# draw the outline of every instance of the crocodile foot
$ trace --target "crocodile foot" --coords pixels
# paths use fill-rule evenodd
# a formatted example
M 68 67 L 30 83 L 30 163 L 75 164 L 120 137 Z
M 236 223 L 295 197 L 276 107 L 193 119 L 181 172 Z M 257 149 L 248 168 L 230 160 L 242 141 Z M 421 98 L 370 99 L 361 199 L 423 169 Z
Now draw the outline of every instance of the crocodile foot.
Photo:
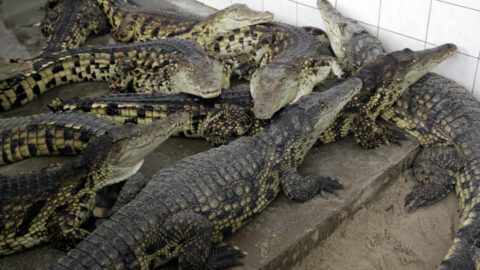
M 407 140 L 409 138 L 400 131 L 394 130 L 382 124 L 376 124 L 373 120 L 366 118 L 361 118 L 361 120 L 357 120 L 354 129 L 354 137 L 356 142 L 364 148 L 368 149 L 372 149 L 391 142 L 398 144 L 403 140 Z
M 60 234 L 54 235 L 52 238 L 54 246 L 58 249 L 67 251 L 73 248 L 82 241 L 89 235 L 89 232 L 83 229 L 79 228 L 74 228 L 72 229 L 66 230 L 64 231 Z
M 319 187 L 319 190 L 322 191 L 328 192 L 336 195 L 335 189 L 336 190 L 338 190 L 343 189 L 343 185 L 338 181 L 332 178 L 328 177 L 321 176 L 315 175 L 310 175 L 312 176 L 307 176 L 307 181 L 315 181 Z
M 413 188 L 411 193 L 408 194 L 405 198 L 405 209 L 407 212 L 411 212 L 422 206 L 429 205 L 442 199 L 454 188 L 454 185 L 446 185 L 438 182 L 434 182 L 434 183 L 418 185 Z
M 240 258 L 245 256 L 248 254 L 237 247 L 231 244 L 220 243 L 212 247 L 212 249 L 206 263 L 205 268 L 210 270 L 223 269 L 233 266 L 241 265 L 243 264 L 240 260 Z

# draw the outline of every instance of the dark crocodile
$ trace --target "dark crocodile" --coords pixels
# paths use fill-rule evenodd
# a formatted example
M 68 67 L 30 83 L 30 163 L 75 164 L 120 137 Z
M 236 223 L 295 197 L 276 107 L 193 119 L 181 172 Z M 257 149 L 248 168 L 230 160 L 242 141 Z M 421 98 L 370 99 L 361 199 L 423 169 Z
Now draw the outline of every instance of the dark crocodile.
M 204 99 L 185 94 L 168 95 L 156 93 L 152 94 L 120 94 L 76 99 L 64 102 L 58 99 L 53 101 L 49 106 L 53 111 L 75 111 L 88 112 L 102 117 L 106 117 L 119 123 L 124 123 L 128 122 L 142 124 L 166 117 L 174 112 L 185 111 L 190 114 L 190 120 L 179 133 L 187 137 L 203 138 L 215 145 L 223 144 L 239 136 L 255 134 L 270 122 L 261 120 L 254 117 L 253 112 L 253 104 L 248 84 L 241 84 L 223 92 L 218 98 Z
M 434 73 L 429 73 L 416 83 L 397 101 L 396 105 L 381 116 L 392 122 L 418 139 L 423 148 L 414 163 L 413 167 L 416 178 L 420 182 L 405 199 L 405 207 L 406 211 L 412 211 L 419 207 L 431 204 L 444 198 L 450 192 L 456 189 L 461 211 L 461 219 L 458 233 L 447 255 L 438 268 L 444 270 L 479 269 L 480 265 L 479 249 L 480 215 L 480 102 L 466 89 L 452 81 Z
M 18 252 L 44 242 L 53 242 L 57 247 L 67 249 L 73 247 L 79 242 L 84 239 L 88 232 L 78 227 L 91 215 L 94 205 L 96 192 L 105 186 L 122 181 L 135 173 L 141 166 L 143 162 L 143 158 L 167 138 L 187 120 L 187 113 L 173 115 L 167 119 L 141 126 L 129 125 L 111 129 L 101 136 L 93 138 L 84 151 L 71 162 L 58 169 L 23 174 L 15 176 L 0 176 L 0 234 L 0 256 Z
M 97 137 L 104 134 L 109 130 L 117 126 L 115 122 L 110 120 L 83 113 L 61 112 L 59 113 L 49 113 L 23 117 L 7 118 L 0 119 L 0 165 L 19 161 L 31 157 L 49 155 L 76 155 L 83 151 L 92 137 Z
M 296 172 L 296 168 L 322 131 L 326 128 L 335 115 L 360 87 L 362 81 L 354 79 L 323 93 L 313 93 L 283 111 L 268 128 L 252 137 L 243 137 L 229 144 L 186 158 L 155 174 L 149 183 L 136 198 L 105 222 L 57 264 L 50 269 L 100 269 L 104 268 L 127 269 L 148 269 L 178 256 L 180 269 L 222 269 L 239 263 L 238 257 L 245 255 L 241 251 L 221 242 L 224 236 L 234 232 L 262 211 L 276 196 L 282 190 L 289 198 L 300 201 L 309 200 L 322 190 L 330 191 L 341 186 L 330 178 L 319 176 L 302 177 Z
M 128 44 L 106 45 L 75 49 L 50 55 L 34 62 L 31 72 L 16 76 L 0 81 L 0 111 L 8 110 L 32 101 L 35 97 L 56 86 L 81 81 L 108 81 L 111 88 L 118 89 L 125 89 L 130 85 L 136 90 L 146 92 L 160 91 L 170 93 L 183 92 L 208 98 L 220 95 L 222 88 L 228 88 L 231 71 L 229 67 L 224 65 L 201 49 L 195 42 L 179 39 L 166 39 L 142 43 Z
M 81 47 L 85 42 L 90 34 L 106 34 L 110 29 L 107 19 L 103 12 L 99 7 L 95 0 L 60 0 L 56 1 L 47 1 L 45 8 L 46 12 L 42 24 L 42 32 L 48 37 L 44 46 L 41 54 L 56 52 Z

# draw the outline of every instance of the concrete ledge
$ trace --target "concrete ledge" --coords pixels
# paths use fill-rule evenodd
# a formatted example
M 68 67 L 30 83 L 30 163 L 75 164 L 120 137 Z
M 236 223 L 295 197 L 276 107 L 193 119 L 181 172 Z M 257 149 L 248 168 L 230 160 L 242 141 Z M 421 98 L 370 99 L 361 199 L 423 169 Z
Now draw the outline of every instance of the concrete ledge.
M 338 192 L 338 196 L 331 194 L 319 196 L 305 203 L 297 203 L 289 200 L 283 195 L 278 198 L 257 218 L 226 240 L 237 245 L 249 254 L 242 261 L 246 264 L 238 269 L 284 269 L 289 268 L 299 261 L 312 249 L 325 239 L 337 228 L 341 221 L 355 213 L 362 205 L 371 201 L 384 185 L 394 178 L 411 163 L 419 148 L 418 143 L 414 141 L 403 142 L 401 146 L 395 145 L 385 146 L 372 150 L 365 150 L 355 144 L 350 137 L 336 143 L 313 148 L 309 153 L 299 170 L 302 175 L 320 174 L 337 178 L 344 186 L 344 190 Z

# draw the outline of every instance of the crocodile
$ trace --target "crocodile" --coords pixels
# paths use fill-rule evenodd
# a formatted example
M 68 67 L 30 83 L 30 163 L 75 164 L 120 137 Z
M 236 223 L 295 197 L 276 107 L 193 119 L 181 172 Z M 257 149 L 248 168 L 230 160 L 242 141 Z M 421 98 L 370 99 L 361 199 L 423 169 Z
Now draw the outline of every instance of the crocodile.
M 320 29 L 313 27 L 300 27 L 300 35 L 294 35 L 287 32 L 279 33 L 283 30 L 291 31 L 296 29 L 291 27 L 283 28 L 279 25 L 266 23 L 243 27 L 232 31 L 218 38 L 205 46 L 206 50 L 212 53 L 224 61 L 231 63 L 234 71 L 240 78 L 250 79 L 255 70 L 261 66 L 263 57 L 271 48 L 277 37 L 286 37 L 290 39 L 301 37 L 305 35 L 305 31 L 312 35 L 327 47 L 331 46 L 329 45 L 327 34 Z M 287 42 L 294 44 L 297 40 L 292 40 Z M 286 47 L 276 49 L 285 49 Z
M 228 88 L 230 83 L 231 68 L 217 60 L 203 50 L 194 42 L 181 39 L 165 39 L 141 43 L 105 45 L 74 49 L 49 55 L 33 63 L 33 71 L 0 81 L 0 111 L 5 111 L 32 101 L 35 97 L 56 86 L 81 81 L 109 81 L 110 88 L 117 89 L 125 89 L 131 85 L 135 90 L 145 92 L 161 91 L 169 93 L 182 92 L 200 96 L 204 98 L 210 98 L 220 95 L 222 88 Z
M 122 42 L 128 42 L 132 41 L 141 42 L 165 38 L 182 38 L 192 40 L 203 46 L 211 42 L 217 38 L 235 29 L 256 24 L 269 22 L 273 20 L 273 14 L 269 12 L 260 12 L 249 9 L 247 5 L 243 4 L 234 4 L 205 18 L 199 18 L 171 10 L 160 9 L 152 10 L 134 6 L 121 0 L 97 0 L 104 12 L 107 16 L 113 28 L 113 36 L 115 40 Z
M 253 135 L 271 122 L 267 119 L 258 119 L 252 112 L 254 108 L 252 99 L 246 92 L 248 88 L 242 85 L 233 90 L 225 92 L 218 98 L 207 101 L 196 100 L 192 97 L 178 96 L 165 97 L 165 95 L 147 96 L 134 96 L 122 95 L 113 97 L 87 98 L 64 103 L 60 101 L 55 102 L 50 106 L 55 110 L 79 110 L 105 116 L 119 122 L 131 121 L 139 123 L 148 122 L 150 117 L 157 113 L 161 117 L 167 115 L 166 111 L 188 110 L 196 112 L 198 107 L 205 116 L 197 120 L 200 125 L 187 126 L 188 131 L 184 135 L 205 138 L 216 145 L 222 144 L 234 137 L 245 134 Z M 375 147 L 389 140 L 396 142 L 404 137 L 384 128 L 374 121 L 383 110 L 393 103 L 409 85 L 455 51 L 454 45 L 449 44 L 423 51 L 415 52 L 408 50 L 394 52 L 379 57 L 373 62 L 365 66 L 352 76 L 361 79 L 364 83 L 362 89 L 353 100 L 349 102 L 326 131 L 319 136 L 319 143 L 329 143 L 340 139 L 353 132 L 358 143 L 367 148 Z M 223 108 L 223 114 L 215 114 L 219 108 Z M 233 104 L 241 109 L 231 110 Z M 202 119 L 212 120 L 206 123 Z M 208 117 L 212 115 L 221 117 Z M 214 134 L 213 138 L 208 134 Z M 196 118 L 195 113 L 192 118 Z
M 107 19 L 103 12 L 99 7 L 95 0 L 59 0 L 54 2 L 52 1 L 47 2 L 45 8 L 46 12 L 42 24 L 42 32 L 48 37 L 40 55 L 77 48 L 83 45 L 90 34 L 96 34 L 98 35 L 107 33 L 110 29 Z
M 178 132 L 186 137 L 203 138 L 214 145 L 221 145 L 241 135 L 251 135 L 255 134 L 270 122 L 255 118 L 253 114 L 253 104 L 248 84 L 240 84 L 224 92 L 218 97 L 210 99 L 203 99 L 185 94 L 168 95 L 159 93 L 147 94 L 133 94 L 129 93 L 76 99 L 64 102 L 59 99 L 53 100 L 49 107 L 52 111 L 71 111 L 88 112 L 102 117 L 106 117 L 118 123 L 132 123 L 145 124 L 179 111 L 187 111 L 190 115 L 189 122 Z
M 480 210 L 480 201 L 478 185 L 480 172 L 477 149 L 480 144 L 478 137 L 480 128 L 478 118 L 480 111 L 480 102 L 473 97 L 471 93 L 461 86 L 450 80 L 434 73 L 427 73 L 424 77 L 411 85 L 393 106 L 384 111 L 381 117 L 417 138 L 423 148 L 414 160 L 413 169 L 415 177 L 420 183 L 405 197 L 405 211 L 410 212 L 422 206 L 426 206 L 442 199 L 451 191 L 455 189 L 458 197 L 461 211 L 461 220 L 458 233 L 446 256 L 437 269 L 446 270 L 460 269 L 465 270 L 472 269 L 480 269 L 480 254 L 478 236 L 480 229 L 478 214 Z M 335 33 L 329 35 L 330 39 L 338 39 L 337 44 L 346 44 L 337 48 L 351 48 L 344 50 L 346 59 L 356 59 L 356 61 L 347 61 L 352 71 L 374 58 L 384 54 L 379 41 L 373 37 L 369 37 L 359 24 L 352 20 L 344 17 L 333 9 L 327 1 L 319 0 L 317 4 L 327 25 L 327 32 L 329 27 L 338 28 L 334 25 L 342 25 L 340 29 L 328 31 Z M 356 55 L 355 50 L 351 50 L 353 44 L 360 44 L 358 51 L 363 53 Z M 358 36 L 362 36 L 366 39 L 361 42 L 353 42 Z M 344 34 L 349 32 L 353 34 Z
M 343 73 L 335 58 L 331 55 L 329 49 L 321 42 L 303 29 L 285 24 L 277 23 L 273 23 L 268 26 L 273 32 L 274 40 L 271 46 L 267 49 L 260 62 L 260 68 L 253 73 L 250 82 L 251 93 L 254 100 L 254 112 L 256 117 L 262 119 L 268 119 L 277 111 L 283 107 L 296 101 L 302 96 L 310 93 L 315 85 L 323 81 L 332 73 L 338 77 L 342 77 Z
M 419 207 L 429 205 L 444 198 L 451 190 L 456 190 L 461 211 L 461 218 L 458 233 L 448 253 L 438 268 L 443 270 L 460 269 L 480 269 L 480 263 L 479 235 L 480 229 L 480 158 L 479 154 L 480 138 L 480 102 L 465 88 L 450 80 L 434 73 L 429 73 L 412 86 L 397 102 L 395 106 L 385 112 L 382 117 L 417 138 L 423 148 L 414 161 L 413 168 L 416 179 L 420 182 L 405 199 L 405 210 L 411 212 Z
M 320 137 L 320 142 L 325 143 L 333 142 L 353 132 L 356 142 L 365 148 L 373 148 L 388 142 L 398 142 L 405 137 L 383 125 L 376 122 L 377 117 L 393 105 L 398 98 L 414 83 L 433 68 L 456 51 L 456 46 L 452 44 L 445 44 L 432 49 L 415 52 L 408 49 L 386 54 L 379 40 L 371 35 L 360 25 L 355 21 L 342 15 L 334 9 L 327 0 L 318 0 L 317 4 L 325 23 L 332 49 L 340 60 L 344 70 L 348 72 L 355 72 L 353 76 L 361 77 L 364 83 L 364 88 L 353 101 L 351 101 L 337 117 L 332 124 Z
M 31 116 L 8 118 L 0 119 L 0 165 L 16 162 L 35 156 L 56 155 L 77 155 L 86 148 L 91 138 L 105 134 L 108 130 L 119 126 L 115 122 L 107 119 L 84 113 L 60 112 L 56 113 L 39 114 Z
M 341 63 L 343 68 L 347 75 L 350 75 L 354 73 L 364 65 L 372 61 L 379 56 L 387 54 L 386 53 L 379 39 L 371 35 L 356 21 L 342 15 L 326 0 L 317 0 L 317 6 L 325 24 L 332 50 Z
M 329 124 L 334 117 L 360 87 L 361 81 L 354 78 L 330 90 L 320 93 L 313 93 L 283 110 L 269 127 L 252 137 L 242 137 L 226 145 L 183 159 L 153 175 L 150 181 L 135 199 L 126 205 L 94 231 L 81 243 L 50 269 L 148 269 L 166 262 L 177 255 L 180 269 L 221 269 L 240 263 L 240 258 L 244 253 L 232 245 L 221 242 L 224 236 L 234 232 L 261 212 L 282 190 L 291 200 L 306 201 L 312 198 L 322 190 L 331 191 L 342 187 L 337 181 L 325 176 L 311 176 L 304 178 L 297 173 L 296 167 L 302 160 L 319 135 Z
M 147 125 L 128 125 L 109 130 L 104 134 L 98 137 L 94 137 L 85 150 L 71 162 L 56 170 L 50 170 L 39 172 L 26 173 L 14 176 L 0 176 L 0 187 L 2 191 L 0 195 L 0 256 L 7 255 L 27 249 L 45 242 L 53 242 L 58 248 L 70 249 L 85 238 L 88 232 L 79 227 L 90 216 L 94 205 L 96 192 L 105 186 L 122 181 L 134 174 L 143 163 L 143 158 L 168 137 L 187 120 L 187 113 L 178 113 L 164 120 L 160 120 Z

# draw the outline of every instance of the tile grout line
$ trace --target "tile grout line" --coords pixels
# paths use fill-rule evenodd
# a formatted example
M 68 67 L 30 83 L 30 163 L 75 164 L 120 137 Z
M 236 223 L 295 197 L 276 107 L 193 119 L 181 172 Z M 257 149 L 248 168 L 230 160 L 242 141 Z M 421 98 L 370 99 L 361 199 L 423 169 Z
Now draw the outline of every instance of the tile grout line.
M 379 3 L 379 10 L 378 14 L 377 27 L 376 25 L 377 29 L 377 33 L 376 36 L 378 39 L 379 35 L 380 26 L 381 10 L 382 0 L 380 0 Z
M 477 83 L 476 81 L 479 67 L 480 63 L 480 50 L 479 53 L 479 57 L 477 59 L 477 63 L 475 71 L 473 83 L 472 88 L 472 95 L 474 92 L 476 83 Z
M 296 4 L 295 5 L 296 12 L 295 13 L 295 24 L 298 28 L 298 2 L 295 1 Z
M 430 1 L 429 13 L 427 22 L 427 26 L 425 38 L 424 43 L 424 49 L 426 49 L 427 41 L 428 37 L 429 27 L 430 20 L 432 9 L 433 4 L 433 0 Z
M 440 2 L 446 4 L 455 6 L 471 10 L 475 11 L 480 12 L 480 10 L 478 9 L 473 8 L 466 6 L 461 5 L 449 2 L 440 0 L 437 0 L 435 1 Z

